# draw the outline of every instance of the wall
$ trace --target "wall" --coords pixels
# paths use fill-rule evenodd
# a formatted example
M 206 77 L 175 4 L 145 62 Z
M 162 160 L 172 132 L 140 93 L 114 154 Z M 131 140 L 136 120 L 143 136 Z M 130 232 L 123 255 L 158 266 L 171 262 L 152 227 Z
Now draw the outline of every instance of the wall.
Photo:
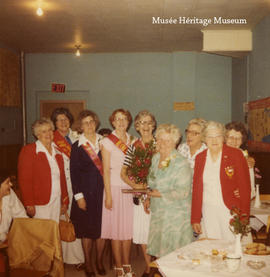
M 248 81 L 247 74 L 247 63 L 248 59 L 249 58 L 246 57 L 242 58 L 233 58 L 232 63 L 232 120 L 237 121 L 245 122 L 245 119 L 243 109 L 243 103 L 249 102 L 248 101 L 248 92 L 247 79 Z
M 233 59 L 232 64 L 232 119 L 237 120 L 244 121 L 243 104 L 245 102 L 251 101 L 268 97 L 270 96 L 270 54 L 269 50 L 270 48 L 270 38 L 269 34 L 270 24 L 270 16 L 263 19 L 259 24 L 257 24 L 253 31 L 253 50 L 248 56 L 242 59 Z
M 26 81 L 28 134 L 31 134 L 30 124 L 39 116 L 39 100 L 55 100 L 82 99 L 86 100 L 87 108 L 92 109 L 99 115 L 102 127 L 110 127 L 108 117 L 114 109 L 122 107 L 130 110 L 133 116 L 142 109 L 148 109 L 156 116 L 158 123 L 171 122 L 177 124 L 183 131 L 189 119 L 200 115 L 208 119 L 214 119 L 223 122 L 231 121 L 231 58 L 214 55 L 184 52 L 178 53 L 143 53 L 121 54 L 82 54 L 79 59 L 72 54 L 26 54 Z M 173 111 L 173 104 L 175 102 L 194 101 L 197 108 L 193 111 Z M 49 91 L 53 82 L 66 84 L 66 94 L 54 94 Z M 28 141 L 33 141 L 32 136 L 28 135 Z M 130 132 L 135 134 L 134 128 Z
M 19 54 L 10 49 L 1 47 L 0 50 L 0 178 L 1 180 L 11 175 L 16 175 L 17 161 L 18 154 L 22 143 L 22 117 L 21 102 L 20 79 L 20 58 Z
M 269 53 L 270 45 L 270 38 L 269 34 L 270 24 L 270 16 L 263 19 L 255 28 L 253 31 L 253 50 L 250 56 L 250 64 L 249 68 L 250 76 L 250 87 L 249 100 L 255 100 L 268 97 L 270 96 L 270 51 Z

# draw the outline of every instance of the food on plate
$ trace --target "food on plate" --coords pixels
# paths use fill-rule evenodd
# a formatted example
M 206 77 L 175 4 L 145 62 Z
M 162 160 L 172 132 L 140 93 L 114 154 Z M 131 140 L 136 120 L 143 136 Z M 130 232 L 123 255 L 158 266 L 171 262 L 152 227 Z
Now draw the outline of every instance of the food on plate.
M 192 259 L 192 263 L 196 265 L 199 265 L 200 263 L 200 259 Z
M 181 260 L 185 260 L 185 257 L 181 255 L 177 255 L 177 258 Z
M 265 244 L 261 243 L 249 243 L 251 244 L 247 244 L 244 253 L 250 255 L 270 255 L 270 250 L 268 249 L 267 248 Z

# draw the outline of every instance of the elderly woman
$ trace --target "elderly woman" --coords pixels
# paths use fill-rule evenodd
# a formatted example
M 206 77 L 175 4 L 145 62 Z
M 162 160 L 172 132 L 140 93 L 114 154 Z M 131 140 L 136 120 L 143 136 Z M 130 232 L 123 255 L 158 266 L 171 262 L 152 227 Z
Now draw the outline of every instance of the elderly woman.
M 148 177 L 148 184 L 151 189 L 147 196 L 152 197 L 144 203 L 146 207 L 150 201 L 151 218 L 147 249 L 148 254 L 158 257 L 164 256 L 170 252 L 191 242 L 193 235 L 192 229 L 190 223 L 191 191 L 192 174 L 191 169 L 186 159 L 176 151 L 175 147 L 181 136 L 180 131 L 177 127 L 171 124 L 162 124 L 157 129 L 156 133 L 157 149 L 158 153 L 153 156 L 152 163 Z
M 104 241 L 100 239 L 101 233 L 101 221 L 102 213 L 103 191 L 104 187 L 102 178 L 103 172 L 101 159 L 100 144 L 101 136 L 96 133 L 96 130 L 99 124 L 98 116 L 93 112 L 89 110 L 84 110 L 79 115 L 80 128 L 82 132 L 82 134 L 77 142 L 72 145 L 70 164 L 71 179 L 74 196 L 72 203 L 71 214 L 71 219 L 74 225 L 77 238 L 81 238 L 85 259 L 85 271 L 87 276 L 95 276 L 92 263 L 92 246 L 94 241 L 96 241 L 97 255 L 96 269 L 99 275 L 105 275 L 106 273 L 102 263 L 102 256 Z
M 51 219 L 59 222 L 60 213 L 66 213 L 69 201 L 67 191 L 66 181 L 64 169 L 64 161 L 61 153 L 53 142 L 53 133 L 54 127 L 52 122 L 49 119 L 43 118 L 34 122 L 32 129 L 34 135 L 38 140 L 34 143 L 29 144 L 23 147 L 20 153 L 18 163 L 18 181 L 22 195 L 22 199 L 28 215 L 32 217 L 44 219 Z
M 246 158 L 248 164 L 250 176 L 251 186 L 251 198 L 255 197 L 255 186 L 254 169 L 255 161 L 252 157 L 248 156 L 248 153 L 246 149 L 247 137 L 248 136 L 247 131 L 243 123 L 234 121 L 225 125 L 226 131 L 226 143 L 228 146 L 241 149 L 243 153 Z
M 195 232 L 201 234 L 203 229 L 203 235 L 209 238 L 230 240 L 234 240 L 233 233 L 229 230 L 230 211 L 234 206 L 239 208 L 241 212 L 249 215 L 250 207 L 250 181 L 247 163 L 241 151 L 235 148 L 227 146 L 224 142 L 225 130 L 223 124 L 213 121 L 209 121 L 203 131 L 203 137 L 208 148 L 196 156 L 193 181 L 192 209 L 191 220 L 192 226 Z M 240 198 L 235 195 L 235 190 L 239 190 Z
M 67 187 L 69 198 L 71 201 L 73 197 L 70 175 L 70 162 L 71 146 L 77 139 L 77 134 L 70 129 L 71 126 L 74 120 L 72 115 L 68 109 L 61 107 L 56 109 L 52 112 L 51 119 L 53 122 L 55 127 L 54 136 L 54 142 L 62 153 L 64 164 Z M 63 259 L 64 263 L 71 264 L 76 264 L 76 268 L 79 269 L 84 261 L 84 256 L 80 239 L 76 239 L 75 241 L 71 242 L 66 242 L 62 241 L 62 245 Z M 71 204 L 68 209 L 68 214 L 70 216 Z M 62 219 L 66 219 L 64 215 L 62 215 Z
M 101 237 L 105 239 L 112 239 L 112 247 L 116 268 L 116 276 L 122 276 L 131 277 L 130 252 L 131 241 L 133 234 L 133 203 L 131 194 L 122 193 L 122 189 L 130 188 L 130 186 L 121 179 L 120 174 L 123 163 L 128 146 L 131 144 L 131 136 L 126 132 L 132 120 L 130 112 L 122 109 L 116 109 L 110 117 L 110 122 L 114 128 L 114 131 L 102 141 L 103 146 L 102 150 L 102 154 L 104 174 L 103 176 L 104 182 L 104 199 L 104 205 L 102 217 L 102 233 Z
M 179 145 L 177 149 L 179 153 L 186 157 L 192 169 L 194 168 L 195 160 L 196 156 L 201 152 L 207 148 L 204 142 L 202 142 L 202 131 L 204 127 L 206 122 L 204 119 L 200 118 L 195 118 L 191 120 L 190 120 L 188 124 L 186 131 L 185 129 L 186 138 L 186 142 Z
M 155 117 L 148 111 L 144 110 L 144 111 L 139 112 L 135 118 L 134 126 L 137 131 L 142 137 L 138 139 L 131 145 L 130 145 L 126 154 L 123 166 L 121 172 L 122 179 L 133 188 L 138 189 L 146 188 L 146 180 L 151 163 L 152 156 L 155 150 L 155 141 L 152 133 L 155 129 L 156 123 Z M 150 214 L 145 212 L 144 209 L 143 202 L 145 195 L 140 195 L 140 197 L 134 197 L 134 208 L 133 231 L 133 242 L 136 244 L 141 244 L 146 264 L 146 269 L 143 275 L 145 277 L 149 275 L 150 271 L 150 256 L 146 253 L 146 248 L 148 237 L 150 218 Z M 141 164 L 138 168 L 138 158 Z M 139 171 L 136 169 L 139 168 Z

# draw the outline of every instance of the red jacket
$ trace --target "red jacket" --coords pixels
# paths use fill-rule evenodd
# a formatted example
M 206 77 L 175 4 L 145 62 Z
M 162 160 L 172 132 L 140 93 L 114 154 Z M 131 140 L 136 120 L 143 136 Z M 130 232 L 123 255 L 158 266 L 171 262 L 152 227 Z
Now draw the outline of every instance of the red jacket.
M 224 144 L 223 147 L 221 160 L 220 173 L 220 180 L 222 192 L 223 199 L 225 204 L 228 209 L 230 209 L 234 206 L 240 208 L 241 212 L 249 215 L 250 209 L 250 193 L 251 188 L 250 181 L 250 176 L 248 167 L 247 162 L 244 156 L 240 150 L 235 148 L 230 147 Z M 198 154 L 195 160 L 195 164 L 193 180 L 192 206 L 191 217 L 191 223 L 200 223 L 202 214 L 203 186 L 203 175 L 206 159 L 207 149 L 202 152 Z M 228 176 L 226 172 L 226 168 L 233 169 L 233 176 Z M 240 198 L 238 198 L 234 195 L 234 191 L 238 189 L 239 190 Z
M 22 199 L 25 206 L 45 205 L 49 203 L 50 198 L 51 194 L 51 170 L 45 152 L 40 152 L 36 153 L 36 144 L 32 143 L 27 145 L 23 147 L 20 153 L 18 163 L 18 180 L 20 188 L 22 195 Z M 61 197 L 62 203 L 68 205 L 69 202 L 68 197 L 66 181 L 64 170 L 64 163 L 61 153 L 55 155 L 56 160 L 60 171 Z

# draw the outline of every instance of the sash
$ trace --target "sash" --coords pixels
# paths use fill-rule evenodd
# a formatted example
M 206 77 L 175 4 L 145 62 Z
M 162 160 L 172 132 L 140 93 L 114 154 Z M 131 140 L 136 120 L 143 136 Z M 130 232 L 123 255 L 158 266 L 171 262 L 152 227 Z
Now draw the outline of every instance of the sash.
M 108 135 L 107 138 L 109 138 L 125 155 L 128 149 L 128 146 L 121 140 L 119 138 L 112 134 Z
M 54 140 L 53 140 L 54 142 L 60 150 L 63 153 L 69 158 L 70 158 L 71 150 L 71 146 L 63 136 L 56 130 L 54 133 Z
M 103 176 L 103 172 L 102 163 L 99 157 L 88 142 L 85 144 L 87 145 L 83 144 L 82 146 L 83 148 L 91 159 L 99 171 L 101 175 L 102 176 Z

